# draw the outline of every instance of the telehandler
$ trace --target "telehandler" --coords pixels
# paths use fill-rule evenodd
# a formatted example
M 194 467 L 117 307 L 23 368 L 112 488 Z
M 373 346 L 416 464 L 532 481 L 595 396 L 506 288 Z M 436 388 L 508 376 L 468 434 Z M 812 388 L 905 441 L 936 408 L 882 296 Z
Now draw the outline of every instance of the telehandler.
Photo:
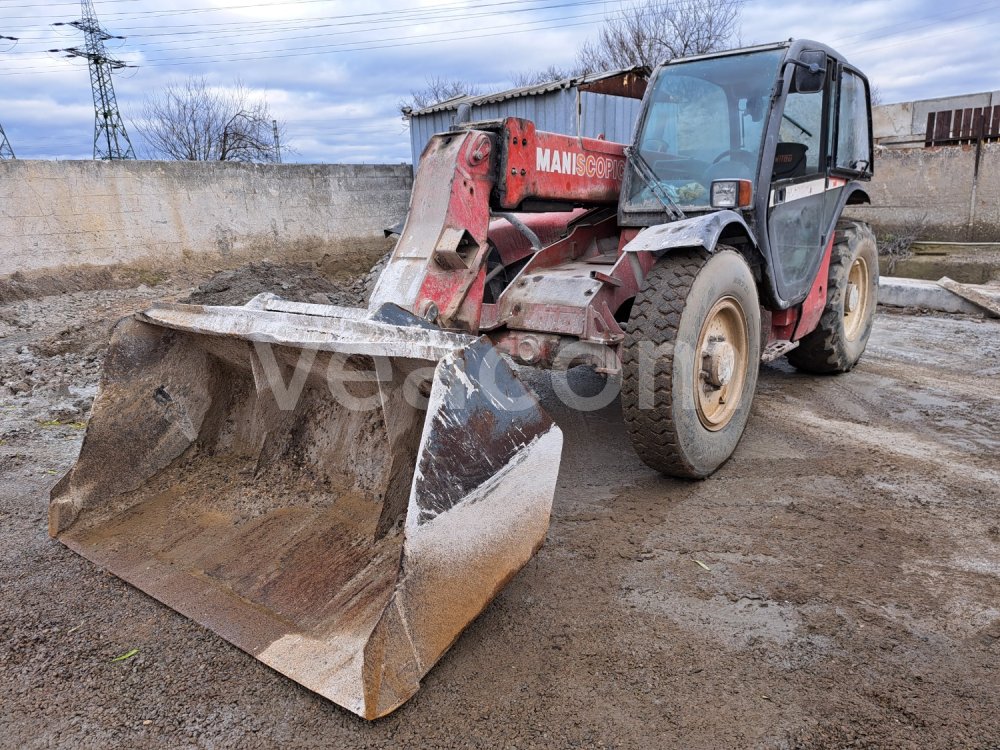
M 368 719 L 386 715 L 414 694 L 422 677 L 544 540 L 559 466 L 561 434 L 509 363 L 542 368 L 586 364 L 621 380 L 621 408 L 633 445 L 644 463 L 672 477 L 697 478 L 711 474 L 733 453 L 748 421 L 760 361 L 782 356 L 807 373 L 849 371 L 865 349 L 875 312 L 878 272 L 875 239 L 867 225 L 841 218 L 846 206 L 870 202 L 863 184 L 873 174 L 869 85 L 863 74 L 822 43 L 798 40 L 670 61 L 654 73 L 631 145 L 543 132 L 518 118 L 464 124 L 432 137 L 421 156 L 407 221 L 366 309 L 295 303 L 265 293 L 241 308 L 161 304 L 118 323 L 78 462 L 51 492 L 50 533 L 66 545 L 212 630 L 294 680 Z

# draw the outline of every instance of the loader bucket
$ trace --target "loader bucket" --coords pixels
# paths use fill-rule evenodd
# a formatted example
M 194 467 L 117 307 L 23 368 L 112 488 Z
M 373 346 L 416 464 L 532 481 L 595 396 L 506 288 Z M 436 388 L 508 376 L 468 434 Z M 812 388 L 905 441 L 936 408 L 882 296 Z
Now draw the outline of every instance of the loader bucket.
M 389 305 L 377 312 L 292 303 L 263 294 L 244 307 L 158 306 L 118 323 L 78 462 L 51 492 L 50 533 L 68 547 L 215 632 L 288 677 L 369 720 L 391 712 L 415 693 L 422 678 L 465 628 L 541 545 L 547 529 L 562 440 L 560 432 L 485 339 L 443 332 Z

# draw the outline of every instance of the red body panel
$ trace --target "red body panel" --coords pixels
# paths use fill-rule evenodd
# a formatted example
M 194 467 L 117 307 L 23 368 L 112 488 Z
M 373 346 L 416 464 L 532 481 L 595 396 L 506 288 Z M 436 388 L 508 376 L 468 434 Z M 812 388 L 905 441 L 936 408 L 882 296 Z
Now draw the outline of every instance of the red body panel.
M 832 234 L 825 250 L 823 258 L 809 294 L 801 305 L 798 323 L 791 339 L 797 341 L 815 329 L 819 322 L 827 301 L 829 269 L 834 241 L 834 235 Z
M 799 308 L 792 308 L 784 310 L 777 311 L 772 314 L 771 321 L 771 329 L 768 340 L 768 344 L 775 341 L 791 341 L 795 330 L 799 315 Z
M 535 251 L 528 237 L 505 219 L 497 219 L 491 222 L 489 229 L 489 240 L 497 250 L 504 265 L 510 265 L 531 256 Z M 568 226 L 575 220 L 586 214 L 586 209 L 579 208 L 569 212 L 556 212 L 523 214 L 519 215 L 520 221 L 533 231 L 543 247 L 558 241 L 566 232 Z
M 571 349 L 573 362 L 588 362 L 609 373 L 618 369 L 618 348 L 625 335 L 616 315 L 639 291 L 656 260 L 654 253 L 622 251 L 640 230 L 618 227 L 615 211 L 625 167 L 624 148 L 621 144 L 536 131 L 530 121 L 510 117 L 486 130 L 470 129 L 434 136 L 425 150 L 413 188 L 410 213 L 390 263 L 376 287 L 371 304 L 395 303 L 446 328 L 489 333 L 495 344 L 519 361 L 536 365 L 552 364 Z M 832 239 L 809 295 L 801 307 L 773 313 L 770 340 L 797 340 L 816 327 L 826 301 Z M 507 274 L 516 272 L 493 303 L 484 303 L 488 258 L 495 252 Z M 492 211 L 543 207 L 549 205 L 567 210 L 493 217 Z
M 624 145 L 612 142 L 536 131 L 534 124 L 527 120 L 507 118 L 502 133 L 506 140 L 501 152 L 498 192 L 498 204 L 505 209 L 517 209 L 528 199 L 585 205 L 617 205 L 625 166 Z

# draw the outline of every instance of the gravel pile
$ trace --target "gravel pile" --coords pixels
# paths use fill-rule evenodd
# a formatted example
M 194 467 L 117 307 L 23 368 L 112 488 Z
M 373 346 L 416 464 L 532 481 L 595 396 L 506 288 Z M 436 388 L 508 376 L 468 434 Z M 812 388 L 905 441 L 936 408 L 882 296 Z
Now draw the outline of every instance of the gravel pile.
M 252 263 L 237 269 L 219 272 L 200 285 L 188 296 L 180 301 L 195 304 L 222 305 L 243 305 L 259 293 L 270 292 L 291 301 L 359 307 L 364 306 L 378 276 L 386 261 L 386 256 L 367 274 L 337 279 L 326 278 L 313 264 L 276 264 L 268 262 Z

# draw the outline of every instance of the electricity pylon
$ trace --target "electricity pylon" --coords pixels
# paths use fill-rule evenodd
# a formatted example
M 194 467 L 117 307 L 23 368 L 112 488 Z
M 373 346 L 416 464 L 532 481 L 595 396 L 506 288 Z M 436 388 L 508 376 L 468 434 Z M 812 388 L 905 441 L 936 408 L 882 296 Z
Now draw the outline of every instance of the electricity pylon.
M 1 124 L 0 125 L 0 160 L 6 160 L 13 159 L 16 158 Z
M 133 148 L 126 131 L 117 104 L 112 79 L 113 72 L 129 66 L 122 61 L 108 56 L 104 42 L 110 39 L 124 39 L 124 37 L 112 35 L 103 29 L 98 21 L 92 0 L 81 0 L 82 18 L 65 24 L 59 23 L 53 25 L 70 25 L 83 32 L 85 41 L 84 48 L 74 47 L 49 51 L 65 53 L 67 57 L 79 57 L 88 60 L 95 111 L 94 158 L 109 160 L 136 158 Z

